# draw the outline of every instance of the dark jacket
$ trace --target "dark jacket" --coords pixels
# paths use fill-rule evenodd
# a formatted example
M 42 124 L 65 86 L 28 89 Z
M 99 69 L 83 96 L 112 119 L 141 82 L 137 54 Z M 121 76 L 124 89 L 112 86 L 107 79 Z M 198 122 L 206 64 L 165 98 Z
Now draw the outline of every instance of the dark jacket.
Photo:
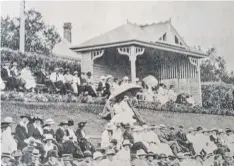
M 182 132 L 184 133 L 178 132 L 176 133 L 177 141 L 178 143 L 182 144 L 186 144 L 186 141 L 188 141 L 186 134 L 187 133 Z
M 35 148 L 33 147 L 25 147 L 22 151 L 22 160 L 25 164 L 30 165 L 32 162 L 32 153 Z
M 63 140 L 64 135 L 65 135 L 64 131 L 60 128 L 59 127 L 56 131 L 55 136 L 57 142 L 61 144 Z
M 21 126 L 23 125 L 18 124 L 15 129 L 15 139 L 18 141 L 17 148 L 21 150 L 25 147 L 27 146 L 27 144 L 23 141 L 29 137 L 29 136 L 25 128 L 26 127 Z
M 132 134 L 127 131 L 126 130 L 123 134 L 123 138 L 125 141 L 125 139 L 129 140 L 131 144 L 134 144 L 134 138 Z
M 28 129 L 28 133 L 29 137 L 34 137 L 36 139 L 42 140 L 43 139 L 43 135 L 41 134 L 37 128 L 36 129 L 32 123 L 31 125 L 29 125 Z

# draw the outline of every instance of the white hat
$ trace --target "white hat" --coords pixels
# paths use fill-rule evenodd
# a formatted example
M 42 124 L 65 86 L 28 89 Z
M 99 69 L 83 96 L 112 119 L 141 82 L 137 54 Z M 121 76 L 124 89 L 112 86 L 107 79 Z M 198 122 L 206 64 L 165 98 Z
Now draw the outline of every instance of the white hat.
M 124 80 L 129 80 L 129 77 L 128 76 L 124 76 L 123 79 Z
M 139 150 L 138 149 L 136 155 L 138 156 L 142 156 L 142 155 L 146 156 L 146 154 L 144 150 L 142 149 Z
M 94 161 L 95 160 L 99 158 L 104 156 L 103 155 L 102 153 L 97 151 L 98 152 L 94 152 L 93 157 Z
M 108 149 L 106 153 L 106 155 L 115 155 L 115 151 L 112 149 Z
M 189 128 L 188 132 L 196 131 L 195 130 L 195 129 L 191 127 L 192 128 Z
M 166 128 L 167 127 L 163 124 L 160 124 L 159 128 L 162 129 L 162 128 Z
M 50 125 L 55 123 L 53 119 L 49 118 L 50 119 L 46 119 L 44 123 L 46 126 L 46 124 Z
M 124 140 L 122 145 L 124 146 L 127 145 L 131 146 L 132 145 L 129 140 L 126 139 Z
M 101 80 L 105 80 L 107 78 L 105 76 L 101 76 L 100 79 Z
M 105 127 L 106 130 L 114 130 L 115 128 L 115 126 L 111 123 L 107 123 Z
M 33 137 L 29 137 L 29 138 L 24 140 L 25 143 L 32 146 L 37 146 L 36 142 L 35 144 L 35 139 Z
M 50 140 L 54 140 L 53 136 L 51 135 L 53 134 L 46 134 L 45 133 L 44 138 L 45 136 L 44 141 Z
M 113 76 L 111 75 L 107 75 L 107 78 L 113 78 Z
M 5 119 L 0 123 L 14 123 L 12 117 L 5 117 Z

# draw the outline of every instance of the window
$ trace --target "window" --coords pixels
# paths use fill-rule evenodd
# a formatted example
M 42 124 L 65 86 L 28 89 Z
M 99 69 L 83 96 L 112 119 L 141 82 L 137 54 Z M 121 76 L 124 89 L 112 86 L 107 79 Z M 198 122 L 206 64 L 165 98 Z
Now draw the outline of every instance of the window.
M 167 41 L 167 35 L 166 32 L 163 36 L 163 41 Z
M 175 43 L 178 44 L 179 44 L 179 38 L 178 40 L 177 36 L 175 36 Z

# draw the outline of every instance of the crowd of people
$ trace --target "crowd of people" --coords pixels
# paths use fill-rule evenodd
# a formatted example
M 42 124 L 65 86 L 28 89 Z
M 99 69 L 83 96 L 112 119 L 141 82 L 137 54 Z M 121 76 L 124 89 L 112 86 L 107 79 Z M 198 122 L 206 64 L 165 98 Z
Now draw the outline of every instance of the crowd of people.
M 32 117 L 26 114 L 20 116 L 21 120 L 18 123 L 12 135 L 12 125 L 14 122 L 10 116 L 2 120 L 1 125 L 2 165 L 46 165 L 99 166 L 121 165 L 128 166 L 214 166 L 233 166 L 234 158 L 234 130 L 228 127 L 224 130 L 214 128 L 209 130 L 199 126 L 195 128 L 190 128 L 186 133 L 183 125 L 175 126 L 167 126 L 163 124 L 158 126 L 154 125 L 148 125 L 130 104 L 127 92 L 110 97 L 110 100 L 113 104 L 113 115 L 108 121 L 100 138 L 100 146 L 94 146 L 91 139 L 85 131 L 86 122 L 79 122 L 77 125 L 73 120 L 69 120 L 55 123 L 54 119 L 45 119 L 39 115 Z
M 14 91 L 12 90 L 27 92 L 32 92 L 39 91 L 37 85 L 41 84 L 45 85 L 42 90 L 45 92 L 56 94 L 56 93 L 64 95 L 65 94 L 72 94 L 76 96 L 82 95 L 87 96 L 92 99 L 94 97 L 100 97 L 108 99 L 112 92 L 120 86 L 132 82 L 127 75 L 121 79 L 115 78 L 111 75 L 103 76 L 100 77 L 100 80 L 97 86 L 94 82 L 93 77 L 91 72 L 83 73 L 85 72 L 72 71 L 68 68 L 54 68 L 49 72 L 42 69 L 36 73 L 33 72 L 26 61 L 23 66 L 20 70 L 18 64 L 15 62 L 10 63 L 6 62 L 2 64 L 1 71 L 1 76 L 0 85 L 1 91 Z M 195 104 L 193 99 L 191 95 L 187 94 L 178 94 L 176 93 L 174 85 L 170 85 L 170 87 L 168 90 L 165 84 L 161 83 L 157 86 L 151 86 L 143 81 L 137 78 L 135 83 L 143 88 L 137 95 L 138 100 L 143 100 L 151 102 L 158 102 L 164 104 L 170 101 L 194 106 Z

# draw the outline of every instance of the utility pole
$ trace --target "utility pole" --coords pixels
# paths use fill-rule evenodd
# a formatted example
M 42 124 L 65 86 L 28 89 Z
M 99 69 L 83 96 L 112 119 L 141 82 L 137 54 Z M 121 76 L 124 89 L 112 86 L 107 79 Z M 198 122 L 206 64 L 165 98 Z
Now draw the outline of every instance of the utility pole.
M 23 53 L 25 52 L 25 0 L 21 0 L 20 5 L 20 45 L 19 49 L 20 47 L 20 52 Z

